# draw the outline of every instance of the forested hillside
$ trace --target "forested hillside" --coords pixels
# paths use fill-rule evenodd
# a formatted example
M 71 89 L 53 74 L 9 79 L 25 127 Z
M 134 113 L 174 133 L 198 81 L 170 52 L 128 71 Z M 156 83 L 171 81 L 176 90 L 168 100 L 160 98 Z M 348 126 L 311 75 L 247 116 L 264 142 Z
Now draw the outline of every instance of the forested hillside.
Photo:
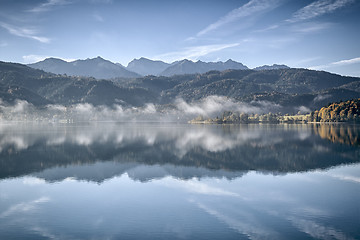
M 311 113 L 311 120 L 318 122 L 360 122 L 360 98 L 358 99 L 350 100 L 342 102 L 333 103 L 321 108 L 320 110 L 317 110 Z
M 113 82 L 105 80 L 99 80 L 89 77 L 72 77 L 63 75 L 47 73 L 41 70 L 38 70 L 19 64 L 0 62 L 0 98 L 6 102 L 12 103 L 15 98 L 27 101 L 37 106 L 50 103 L 66 105 L 80 103 L 89 103 L 95 105 L 109 105 L 116 104 L 136 106 L 140 106 L 147 102 L 152 102 L 156 101 L 155 93 L 149 91 L 143 88 L 129 87 L 123 87 L 118 85 Z M 22 90 L 22 98 L 18 93 Z M 11 90 L 8 89 L 17 89 Z
M 223 96 L 238 102 L 253 103 L 265 102 L 269 104 L 279 105 L 279 111 L 283 113 L 296 113 L 300 107 L 313 111 L 329 103 L 352 99 L 360 97 L 360 78 L 342 76 L 321 71 L 288 68 L 265 70 L 237 70 L 211 71 L 201 74 L 193 74 L 177 75 L 169 77 L 159 76 L 149 76 L 137 78 L 125 78 L 109 80 L 101 80 L 90 77 L 78 77 L 49 73 L 20 64 L 0 62 L 0 97 L 4 103 L 12 104 L 16 99 L 24 100 L 37 106 L 51 103 L 56 104 L 68 105 L 80 103 L 89 103 L 95 105 L 101 105 L 112 106 L 116 104 L 124 106 L 144 106 L 149 103 L 157 105 L 167 105 L 172 104 L 179 98 L 191 104 L 211 96 Z

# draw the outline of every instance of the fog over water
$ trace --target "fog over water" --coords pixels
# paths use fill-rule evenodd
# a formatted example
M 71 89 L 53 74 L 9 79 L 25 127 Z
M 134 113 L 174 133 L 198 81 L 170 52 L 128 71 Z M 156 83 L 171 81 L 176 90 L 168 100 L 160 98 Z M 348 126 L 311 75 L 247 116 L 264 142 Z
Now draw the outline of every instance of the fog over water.
M 180 98 L 176 99 L 173 103 L 165 106 L 157 105 L 149 102 L 142 107 L 126 107 L 119 105 L 105 106 L 103 105 L 97 106 L 87 103 L 83 103 L 66 106 L 56 104 L 52 104 L 41 107 L 37 107 L 23 100 L 16 100 L 14 104 L 10 105 L 0 102 L 0 117 L 5 121 L 15 120 L 19 121 L 24 120 L 37 120 L 44 119 L 49 120 L 70 119 L 74 119 L 78 121 L 100 120 L 117 121 L 161 121 L 165 122 L 180 121 L 187 121 L 197 116 L 201 115 L 205 117 L 214 117 L 219 116 L 225 111 L 232 111 L 253 114 L 269 113 L 270 112 L 276 113 L 282 110 L 281 105 L 266 101 L 255 101 L 248 103 L 240 102 L 228 97 L 214 95 L 205 98 L 196 102 L 187 102 Z

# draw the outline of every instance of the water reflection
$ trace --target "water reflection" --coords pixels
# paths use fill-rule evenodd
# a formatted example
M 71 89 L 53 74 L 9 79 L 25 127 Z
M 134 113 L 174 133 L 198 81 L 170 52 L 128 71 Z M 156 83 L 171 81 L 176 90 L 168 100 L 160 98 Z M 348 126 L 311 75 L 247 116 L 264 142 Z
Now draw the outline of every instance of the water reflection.
M 321 138 L 330 140 L 332 142 L 336 143 L 340 143 L 352 145 L 360 145 L 360 130 L 358 125 L 354 125 L 342 124 L 338 125 L 328 124 L 318 124 L 320 125 L 315 125 L 314 129 L 315 133 L 319 135 Z
M 359 189 L 360 185 L 345 181 L 338 181 L 330 176 L 353 171 L 359 171 L 359 165 L 352 167 L 348 166 L 330 170 L 326 172 L 313 172 L 305 174 L 293 174 L 271 177 L 259 173 L 251 172 L 242 177 L 229 181 L 224 179 L 214 180 L 213 178 L 181 180 L 173 177 L 168 177 L 144 183 L 131 180 L 126 174 L 112 178 L 98 185 L 88 181 L 79 181 L 69 178 L 55 184 L 49 184 L 37 177 L 25 177 L 0 181 L 3 194 L 0 198 L 0 239 L 11 239 L 14 235 L 25 239 L 182 239 L 358 239 L 359 234 L 357 209 L 360 198 Z
M 243 125 L 233 126 L 175 125 L 98 123 L 86 125 L 0 125 L 0 239 L 359 239 L 360 163 L 359 147 L 346 141 L 329 141 L 326 134 L 352 131 L 352 137 L 358 134 L 356 127 L 320 125 Z
M 359 130 L 358 126 L 336 125 L 214 125 L 209 126 L 197 125 L 118 124 L 114 123 L 96 123 L 85 125 L 38 125 L 34 124 L 14 125 L 0 125 L 0 157 L 1 161 L 0 178 L 15 177 L 30 174 L 42 177 L 49 181 L 56 181 L 71 177 L 99 182 L 112 177 L 126 173 L 133 179 L 144 181 L 170 176 L 183 179 L 207 177 L 225 177 L 230 179 L 241 176 L 250 170 L 254 170 L 266 173 L 279 174 L 328 168 L 342 164 L 356 163 L 360 161 L 360 149 L 355 146 L 358 141 Z M 335 144 L 331 142 L 337 142 L 346 144 Z

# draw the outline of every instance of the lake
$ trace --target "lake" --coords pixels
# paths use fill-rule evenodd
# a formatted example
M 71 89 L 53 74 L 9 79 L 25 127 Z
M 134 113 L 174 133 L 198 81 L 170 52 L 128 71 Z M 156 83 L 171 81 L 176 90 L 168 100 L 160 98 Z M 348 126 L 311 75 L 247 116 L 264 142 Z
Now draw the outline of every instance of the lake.
M 314 239 L 360 239 L 360 127 L 355 125 L 217 125 L 103 123 L 77 124 L 32 124 L 16 123 L 0 125 L 0 239 Z

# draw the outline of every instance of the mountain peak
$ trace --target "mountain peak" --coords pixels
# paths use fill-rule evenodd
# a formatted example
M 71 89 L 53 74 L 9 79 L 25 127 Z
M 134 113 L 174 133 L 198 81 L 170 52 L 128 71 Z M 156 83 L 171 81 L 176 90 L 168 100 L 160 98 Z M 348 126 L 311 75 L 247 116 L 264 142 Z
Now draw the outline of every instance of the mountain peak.
M 224 63 L 237 63 L 237 62 L 231 59 L 229 59 Z
M 138 58 L 140 59 L 134 59 L 130 62 L 128 64 L 126 68 L 126 69 L 136 73 L 144 76 L 147 75 L 157 75 L 166 69 L 166 68 L 171 65 L 162 61 L 156 61 L 143 57 Z
M 76 60 L 79 61 L 91 61 L 100 62 L 104 61 L 111 62 L 107 60 L 106 60 L 99 56 L 98 56 L 94 58 L 88 58 L 84 60 Z
M 254 70 L 269 70 L 282 69 L 286 69 L 291 68 L 286 65 L 282 64 L 274 64 L 272 65 L 265 65 L 254 68 Z
M 50 58 L 47 58 L 39 62 L 67 62 L 63 60 L 58 58 L 52 57 L 48 57 Z
M 181 64 L 188 63 L 195 63 L 191 60 L 187 59 L 182 59 L 184 60 L 176 61 Z

